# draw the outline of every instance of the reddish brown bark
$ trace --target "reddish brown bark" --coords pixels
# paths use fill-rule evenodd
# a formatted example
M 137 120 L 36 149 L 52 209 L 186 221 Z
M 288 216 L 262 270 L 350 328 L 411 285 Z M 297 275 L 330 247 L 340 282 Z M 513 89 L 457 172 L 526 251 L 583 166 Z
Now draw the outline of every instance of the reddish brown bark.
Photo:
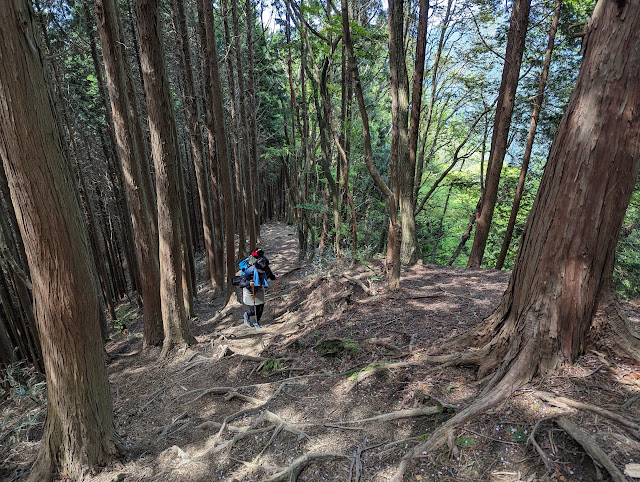
M 128 75 L 117 20 L 117 6 L 114 0 L 95 0 L 95 8 L 105 67 L 107 85 L 113 118 L 119 157 L 126 182 L 126 193 L 131 212 L 138 261 L 144 302 L 143 346 L 159 345 L 162 341 L 163 333 L 161 322 L 160 279 L 157 245 L 157 219 L 143 179 L 149 173 L 145 166 L 147 162 L 144 147 L 140 145 L 142 135 L 137 116 L 137 109 L 130 102 Z
M 234 254 L 234 224 L 229 159 L 226 144 L 226 138 L 222 99 L 222 91 L 219 74 L 217 51 L 213 13 L 211 3 L 207 0 L 202 0 L 202 8 L 204 15 L 204 21 L 206 44 L 207 60 L 209 72 L 208 81 L 208 96 L 207 100 L 209 104 L 208 116 L 213 115 L 217 152 L 217 156 L 220 169 L 222 202 L 224 206 L 224 211 L 226 254 L 226 279 L 227 283 L 226 302 L 229 301 L 234 292 L 232 288 L 231 280 L 236 270 Z
M 29 476 L 30 481 L 49 480 L 54 472 L 76 480 L 82 479 L 117 453 L 118 439 L 115 431 L 109 384 L 106 370 L 100 323 L 102 314 L 87 233 L 58 128 L 53 113 L 33 23 L 34 17 L 30 2 L 23 0 L 8 0 L 0 3 L 0 123 L 0 157 L 7 175 L 11 196 L 31 273 L 36 318 L 42 345 L 42 352 L 47 380 L 47 415 L 40 454 Z
M 185 346 L 196 342 L 189 330 L 183 297 L 182 269 L 183 265 L 181 241 L 184 235 L 182 220 L 182 200 L 180 194 L 180 168 L 177 135 L 164 58 L 163 46 L 158 15 L 158 0 L 136 0 L 135 3 L 142 69 L 151 138 L 151 145 L 155 171 L 158 223 L 161 302 L 164 337 L 162 356 L 164 356 L 174 347 Z

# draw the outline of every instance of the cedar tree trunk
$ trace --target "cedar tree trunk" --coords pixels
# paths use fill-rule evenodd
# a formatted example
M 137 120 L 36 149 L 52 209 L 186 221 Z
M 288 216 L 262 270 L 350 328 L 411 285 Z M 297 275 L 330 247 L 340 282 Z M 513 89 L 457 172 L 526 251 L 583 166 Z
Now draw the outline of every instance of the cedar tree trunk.
M 34 310 L 40 335 L 48 390 L 47 416 L 40 453 L 28 479 L 33 481 L 48 480 L 56 472 L 64 478 L 82 479 L 117 453 L 118 439 L 114 425 L 110 390 L 106 369 L 100 322 L 102 315 L 98 288 L 94 274 L 87 233 L 76 195 L 68 161 L 62 148 L 63 142 L 55 119 L 47 86 L 36 34 L 33 27 L 34 14 L 27 0 L 6 0 L 0 3 L 0 142 L 0 157 L 8 179 L 11 195 L 25 247 L 33 285 Z
M 136 0 L 135 2 L 140 51 L 150 129 L 152 154 L 155 170 L 159 242 L 160 287 L 162 316 L 164 336 L 163 348 L 161 356 L 165 356 L 173 347 L 190 345 L 196 341 L 189 331 L 183 298 L 181 236 L 182 238 L 181 204 L 179 184 L 180 180 L 178 169 L 180 169 L 176 129 L 164 59 L 162 37 L 158 15 L 158 0 Z

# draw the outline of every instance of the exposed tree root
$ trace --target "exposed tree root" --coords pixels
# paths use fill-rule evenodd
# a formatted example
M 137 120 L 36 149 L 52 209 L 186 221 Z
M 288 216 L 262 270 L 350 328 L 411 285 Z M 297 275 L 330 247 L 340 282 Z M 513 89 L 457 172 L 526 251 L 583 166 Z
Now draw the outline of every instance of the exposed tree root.
M 349 459 L 352 457 L 338 453 L 328 452 L 326 453 L 308 453 L 298 458 L 287 468 L 265 480 L 265 482 L 274 482 L 288 480 L 286 481 L 295 482 L 302 471 L 309 464 L 317 460 L 336 459 Z
M 373 417 L 363 419 L 331 422 L 336 425 L 368 422 L 375 421 L 385 421 L 419 417 L 424 416 L 428 416 L 440 413 L 440 407 L 425 407 L 427 408 L 409 409 L 403 410 L 377 415 Z
M 188 413 L 187 412 L 183 412 L 183 413 L 179 415 L 170 423 L 165 426 L 156 440 L 156 442 L 160 441 L 161 440 L 167 435 L 169 431 L 175 427 L 178 423 L 181 420 L 188 417 Z
M 570 407 L 589 411 L 615 421 L 630 429 L 634 432 L 636 437 L 640 436 L 640 425 L 628 419 L 623 416 L 597 406 L 580 402 L 564 397 L 559 397 L 547 392 L 537 391 L 533 391 L 532 394 L 552 404 L 561 408 L 565 408 Z
M 507 398 L 517 389 L 530 380 L 535 369 L 531 362 L 536 345 L 535 339 L 531 337 L 526 345 L 521 348 L 517 346 L 510 351 L 505 358 L 504 365 L 496 371 L 496 373 L 487 386 L 490 390 L 485 389 L 475 401 L 435 430 L 427 440 L 416 446 L 406 454 L 401 461 L 398 469 L 391 480 L 395 482 L 402 482 L 405 473 L 411 460 L 416 457 L 420 457 L 423 452 L 427 453 L 445 444 L 450 436 L 450 432 L 461 425 L 473 419 L 485 411 L 495 406 Z
M 618 469 L 614 463 L 598 445 L 591 436 L 568 419 L 564 417 L 559 417 L 555 422 L 579 444 L 582 446 L 595 463 L 605 467 L 615 482 L 626 482 L 627 479 L 622 472 Z
M 420 362 L 400 362 L 396 363 L 392 363 L 378 366 L 359 372 L 352 384 L 347 391 L 349 391 L 360 383 L 367 378 L 375 374 L 399 368 L 404 368 L 412 366 L 419 366 L 423 364 Z

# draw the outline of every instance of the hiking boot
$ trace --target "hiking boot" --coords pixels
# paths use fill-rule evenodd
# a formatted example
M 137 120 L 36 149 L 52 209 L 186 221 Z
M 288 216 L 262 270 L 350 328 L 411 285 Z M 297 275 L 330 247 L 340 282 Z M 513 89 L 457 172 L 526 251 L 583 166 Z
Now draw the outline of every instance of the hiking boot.
M 244 312 L 243 319 L 244 317 L 244 324 L 250 327 L 251 327 L 251 323 L 249 319 L 249 316 L 247 312 Z
M 262 328 L 261 325 L 260 326 L 258 322 L 254 322 L 253 325 L 254 328 L 256 329 L 260 329 Z

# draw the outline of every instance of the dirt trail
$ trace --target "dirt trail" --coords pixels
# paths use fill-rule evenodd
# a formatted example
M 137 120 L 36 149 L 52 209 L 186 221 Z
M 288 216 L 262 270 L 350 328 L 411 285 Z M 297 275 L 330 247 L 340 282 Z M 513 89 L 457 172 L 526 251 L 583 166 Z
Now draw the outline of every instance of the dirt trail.
M 224 308 L 220 297 L 212 301 L 207 283 L 201 284 L 192 328 L 199 344 L 172 353 L 168 360 L 158 361 L 159 348 L 141 351 L 141 325 L 138 312 L 125 332 L 112 332 L 107 348 L 117 429 L 129 450 L 123 460 L 113 464 L 91 479 L 97 482 L 128 481 L 233 481 L 293 480 L 310 481 L 387 481 L 393 476 L 404 454 L 475 397 L 480 389 L 471 369 L 425 365 L 419 356 L 434 350 L 444 340 L 476 325 L 497 305 L 510 273 L 492 270 L 468 270 L 436 266 L 415 266 L 403 271 L 400 292 L 390 293 L 383 290 L 380 261 L 354 265 L 299 265 L 295 235 L 285 224 L 262 226 L 262 245 L 274 271 L 280 275 L 277 296 L 273 285 L 269 291 L 260 331 L 242 324 L 243 307 L 235 298 Z M 471 481 L 595 480 L 599 471 L 579 446 L 547 417 L 560 413 L 571 416 L 596 439 L 620 469 L 640 458 L 640 440 L 633 433 L 589 412 L 561 408 L 533 395 L 528 386 L 501 406 L 457 431 L 450 447 L 414 460 L 404 480 Z M 536 381 L 536 389 L 621 411 L 630 419 L 640 420 L 640 368 L 598 353 L 590 353 L 559 376 Z M 27 471 L 15 468 L 32 458 L 38 445 L 27 441 L 12 451 L 0 468 L 0 474 L 13 474 L 18 481 Z M 526 441 L 537 421 L 544 418 L 535 435 L 541 448 L 551 455 L 555 470 L 548 471 L 537 452 Z M 628 314 L 638 320 L 638 309 L 627 303 Z M 203 261 L 198 267 L 202 279 Z

